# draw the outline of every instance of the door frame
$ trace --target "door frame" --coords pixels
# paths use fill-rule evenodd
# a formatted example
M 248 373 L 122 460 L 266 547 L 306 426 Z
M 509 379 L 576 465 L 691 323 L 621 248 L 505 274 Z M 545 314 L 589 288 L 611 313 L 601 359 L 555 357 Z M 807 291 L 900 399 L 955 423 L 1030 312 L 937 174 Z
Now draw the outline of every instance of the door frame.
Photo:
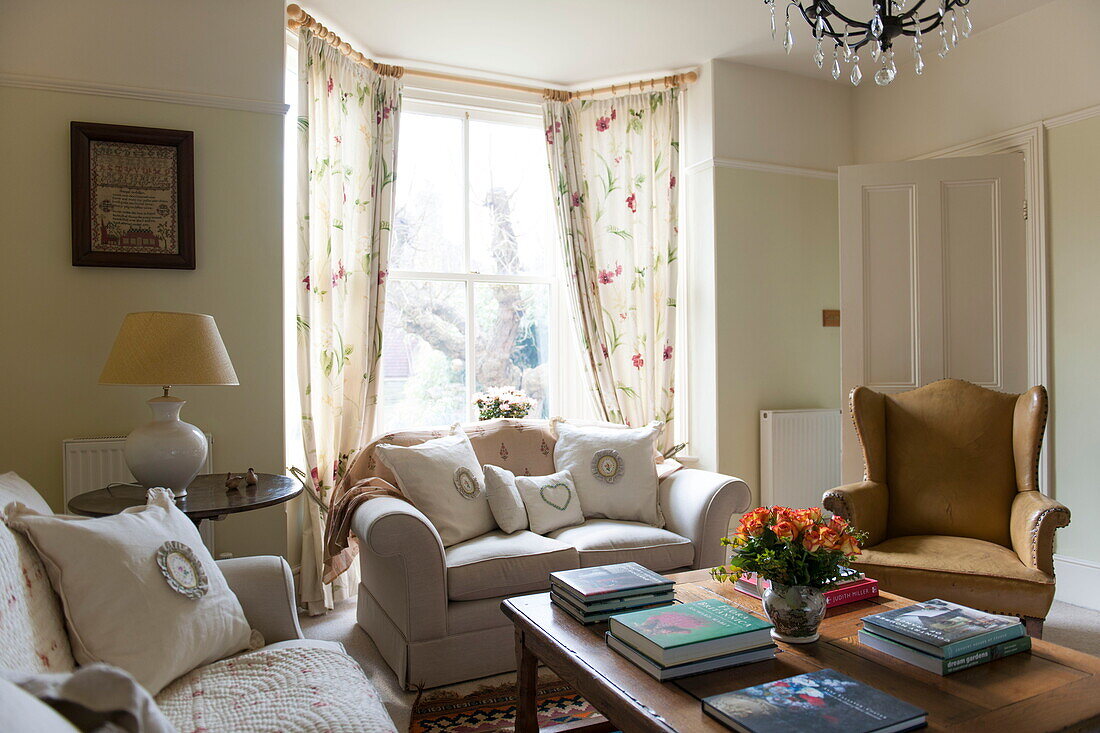
M 1045 124 L 1040 122 L 1023 126 L 918 156 L 914 160 L 1020 152 L 1024 159 L 1024 184 L 1026 220 L 1025 226 L 1028 378 L 1030 385 L 1045 385 L 1049 393 L 1053 389 L 1050 362 L 1049 262 L 1046 195 Z M 1044 450 L 1040 454 L 1040 491 L 1051 494 L 1054 445 L 1053 414 L 1056 406 L 1051 403 L 1046 429 Z

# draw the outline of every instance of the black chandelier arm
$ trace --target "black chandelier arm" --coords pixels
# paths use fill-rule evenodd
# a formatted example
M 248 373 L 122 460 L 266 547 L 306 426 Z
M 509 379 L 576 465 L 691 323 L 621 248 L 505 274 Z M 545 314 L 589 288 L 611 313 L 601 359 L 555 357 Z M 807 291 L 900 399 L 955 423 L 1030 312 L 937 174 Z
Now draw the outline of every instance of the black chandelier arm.
M 854 34 L 848 31 L 841 33 L 834 30 L 830 16 L 825 14 L 824 19 L 825 27 L 822 32 L 822 36 L 835 40 L 839 46 L 847 37 L 849 47 L 856 49 L 869 42 L 870 38 L 864 37 L 859 40 L 853 40 L 854 36 L 861 34 L 869 35 L 869 23 L 863 23 L 856 21 L 846 21 L 846 25 L 855 27 Z M 810 25 L 813 37 L 817 38 L 816 18 L 811 18 L 806 9 L 798 2 L 798 7 L 805 21 Z M 844 19 L 840 14 L 836 14 L 839 18 Z M 823 7 L 828 3 L 822 2 Z

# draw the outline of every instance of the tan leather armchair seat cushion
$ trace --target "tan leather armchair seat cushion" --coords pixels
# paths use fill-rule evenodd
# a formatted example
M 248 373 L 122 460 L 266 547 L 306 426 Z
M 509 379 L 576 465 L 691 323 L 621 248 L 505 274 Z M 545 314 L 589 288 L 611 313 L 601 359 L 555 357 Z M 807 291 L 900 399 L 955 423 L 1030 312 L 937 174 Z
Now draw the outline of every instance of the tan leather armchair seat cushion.
M 895 537 L 864 550 L 853 566 L 879 581 L 881 589 L 919 601 L 940 598 L 995 613 L 1012 613 L 1044 618 L 1051 603 L 1055 587 L 1050 576 L 1023 564 L 1013 550 L 991 542 L 964 537 L 924 535 Z

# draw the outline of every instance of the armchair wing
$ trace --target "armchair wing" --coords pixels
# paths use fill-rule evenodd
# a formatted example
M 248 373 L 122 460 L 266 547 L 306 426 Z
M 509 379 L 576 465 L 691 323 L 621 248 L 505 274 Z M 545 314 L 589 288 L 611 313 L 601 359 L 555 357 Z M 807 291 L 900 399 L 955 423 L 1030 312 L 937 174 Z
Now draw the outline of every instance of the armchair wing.
M 1068 525 L 1070 521 L 1070 512 L 1066 507 L 1053 499 L 1035 490 L 1020 491 L 1014 499 L 1011 507 L 1010 530 L 1012 546 L 1023 563 L 1050 576 L 1054 576 L 1053 557 L 1053 545 L 1055 530 Z
M 442 541 L 437 531 L 424 514 L 407 502 L 392 498 L 377 498 L 366 502 L 357 510 L 352 521 L 352 531 L 359 540 L 363 584 L 409 642 L 446 636 L 447 591 L 445 554 Z M 416 617 L 415 625 L 411 619 L 414 613 Z
M 751 491 L 742 479 L 696 469 L 682 469 L 660 481 L 660 501 L 668 529 L 691 540 L 696 548 L 694 568 L 707 568 L 722 564 L 725 560 L 725 552 L 719 540 L 727 533 L 730 519 L 733 514 L 745 512 L 751 506 Z
M 888 500 L 888 491 L 884 484 L 873 481 L 863 481 L 828 490 L 823 497 L 823 506 L 828 510 L 845 519 L 856 529 L 868 533 L 863 545 L 870 547 L 883 541 L 886 537 Z
M 276 556 L 256 556 L 218 560 L 217 563 L 231 589 L 237 597 L 251 627 L 259 631 L 267 644 L 303 638 L 303 634 L 299 625 L 291 569 L 283 558 Z

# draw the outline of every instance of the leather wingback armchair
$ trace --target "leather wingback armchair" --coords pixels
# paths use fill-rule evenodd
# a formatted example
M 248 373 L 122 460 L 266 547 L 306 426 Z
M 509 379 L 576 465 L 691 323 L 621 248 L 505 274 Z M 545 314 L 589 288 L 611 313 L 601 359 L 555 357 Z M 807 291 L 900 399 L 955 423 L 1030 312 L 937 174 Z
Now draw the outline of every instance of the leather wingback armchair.
M 881 394 L 861 386 L 851 390 L 850 405 L 865 464 L 864 481 L 826 491 L 822 504 L 867 534 L 862 553 L 853 565 L 878 581 L 883 589 L 919 601 L 938 597 L 983 610 L 1023 618 L 1032 636 L 1041 636 L 1042 625 L 1054 597 L 1053 539 L 1056 530 L 1070 523 L 1069 509 L 1039 492 L 1038 462 L 1048 409 L 1046 389 L 1039 385 L 1020 395 L 992 391 L 961 380 L 945 379 L 905 393 Z

